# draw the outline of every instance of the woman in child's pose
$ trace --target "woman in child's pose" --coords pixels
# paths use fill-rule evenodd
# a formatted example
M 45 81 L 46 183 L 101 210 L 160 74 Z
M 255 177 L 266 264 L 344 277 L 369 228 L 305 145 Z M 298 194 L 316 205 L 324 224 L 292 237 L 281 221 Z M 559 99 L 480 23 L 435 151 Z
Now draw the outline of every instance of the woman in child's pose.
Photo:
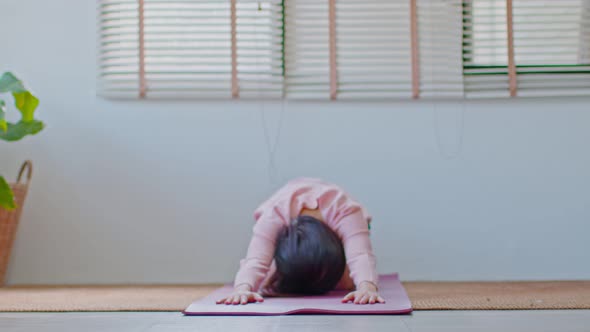
M 246 258 L 241 261 L 240 268 L 235 278 L 233 293 L 227 297 L 219 300 L 217 304 L 244 304 L 263 301 L 262 295 L 313 294 L 322 294 L 336 288 L 354 290 L 343 298 L 342 302 L 353 302 L 357 304 L 385 303 L 378 293 L 376 263 L 369 237 L 369 228 L 370 218 L 362 206 L 337 186 L 317 179 L 301 178 L 289 182 L 256 210 L 254 215 L 256 222 Z

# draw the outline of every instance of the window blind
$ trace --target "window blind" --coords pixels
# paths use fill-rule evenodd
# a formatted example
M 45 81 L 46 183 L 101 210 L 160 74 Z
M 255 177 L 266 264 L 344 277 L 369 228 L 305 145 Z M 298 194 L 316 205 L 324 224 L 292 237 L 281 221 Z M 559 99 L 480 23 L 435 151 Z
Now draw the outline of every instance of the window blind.
M 490 97 L 552 95 L 590 95 L 590 0 L 318 0 L 99 0 L 99 93 L 108 97 L 243 98 L 336 99 L 378 99 L 448 97 Z
M 281 0 L 267 0 L 263 1 L 247 0 L 237 0 L 237 12 L 237 70 L 238 86 L 241 98 L 281 98 L 283 94 L 283 7 Z
M 404 0 L 366 0 L 362 1 L 352 0 L 336 0 L 336 43 L 337 99 L 385 98 L 412 97 L 412 69 L 410 10 L 410 1 Z
M 366 0 L 361 2 L 354 0 L 334 0 L 334 9 L 335 75 L 331 77 L 330 50 L 330 1 L 304 0 L 290 0 L 285 3 L 286 13 L 286 74 L 287 96 L 296 99 L 348 99 L 410 97 L 412 92 L 409 1 Z M 331 95 L 331 79 L 335 79 L 336 92 L 335 97 Z
M 581 30 L 579 42 L 581 46 L 580 49 L 580 61 L 583 63 L 590 63 L 590 0 L 585 0 L 582 7 Z
M 582 95 L 590 95 L 590 62 L 587 56 L 590 18 L 588 0 L 562 0 L 558 1 L 540 0 L 475 0 L 464 2 L 464 69 L 466 94 L 470 97 L 505 97 L 511 95 L 525 96 Z M 511 61 L 514 65 L 515 75 L 510 75 Z M 509 31 L 513 37 L 510 44 Z M 512 14 L 512 20 L 508 19 L 508 14 Z M 511 88 L 511 78 L 515 85 Z M 513 55 L 509 54 L 512 47 Z
M 251 0 L 101 0 L 99 4 L 100 12 L 100 68 L 99 91 L 105 96 L 190 97 L 228 98 L 233 97 L 285 97 L 295 99 L 334 99 L 410 97 L 412 88 L 409 2 L 405 0 L 370 0 L 363 2 L 348 0 L 332 1 L 333 13 L 330 18 L 330 1 L 298 0 L 287 1 L 284 7 L 281 0 L 255 1 Z
M 285 81 L 286 97 L 293 99 L 330 99 L 329 29 L 329 2 L 314 0 L 286 0 L 285 5 Z
M 464 93 L 462 62 L 462 13 L 462 0 L 419 0 L 417 5 L 419 53 L 419 69 L 420 97 L 426 98 L 430 97 L 441 98 L 462 98 Z
M 336 74 L 332 77 L 330 59 L 330 1 L 290 0 L 285 3 L 285 79 L 286 97 L 294 99 L 331 99 L 331 80 L 335 77 L 336 92 L 335 99 L 377 99 L 408 98 L 412 96 L 412 61 L 410 0 L 369 0 L 361 2 L 350 0 L 334 1 L 335 57 Z M 424 97 L 463 96 L 461 52 L 462 10 L 460 0 L 442 1 L 422 0 L 417 2 L 417 19 L 419 24 L 418 43 L 419 52 L 415 55 L 418 59 L 420 88 L 418 94 Z M 441 17 L 441 12 L 447 16 Z
M 99 73 L 97 88 L 99 94 L 112 97 L 125 96 L 138 96 L 140 87 L 139 76 L 139 30 L 138 1 L 99 1 L 99 53 L 98 57 Z
M 115 97 L 136 96 L 141 95 L 142 80 L 148 97 L 196 97 L 213 98 L 282 96 L 282 6 L 280 0 L 255 1 L 251 0 L 103 0 L 99 2 L 100 14 L 100 48 L 99 63 L 100 69 L 99 90 L 102 95 Z

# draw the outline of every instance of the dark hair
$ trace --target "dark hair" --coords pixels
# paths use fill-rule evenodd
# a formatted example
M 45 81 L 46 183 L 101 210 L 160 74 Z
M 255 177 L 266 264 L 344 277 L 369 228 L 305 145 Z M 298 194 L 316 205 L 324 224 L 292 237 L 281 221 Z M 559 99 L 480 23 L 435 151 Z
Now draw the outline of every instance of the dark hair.
M 273 290 L 281 294 L 305 294 L 316 295 L 323 294 L 335 288 L 344 273 L 346 264 L 344 251 L 342 243 L 336 233 L 323 222 L 310 216 L 300 216 L 287 227 L 280 232 L 276 241 L 275 259 L 277 270 L 272 283 Z

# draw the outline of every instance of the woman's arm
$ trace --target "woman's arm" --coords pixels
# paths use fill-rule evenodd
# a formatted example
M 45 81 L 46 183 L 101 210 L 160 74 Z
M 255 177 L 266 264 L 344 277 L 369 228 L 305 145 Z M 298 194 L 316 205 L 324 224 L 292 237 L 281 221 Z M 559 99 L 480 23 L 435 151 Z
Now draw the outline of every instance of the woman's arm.
M 257 290 L 260 286 L 261 281 L 266 277 L 273 259 L 276 245 L 276 237 L 283 225 L 280 221 L 276 221 L 266 220 L 261 218 L 255 225 L 253 235 L 248 248 L 246 257 L 240 261 L 240 268 L 235 278 L 234 286 L 238 286 L 244 284 L 249 285 L 252 290 Z
M 375 302 L 385 303 L 378 293 L 378 275 L 376 269 L 376 260 L 373 251 L 369 235 L 368 223 L 366 218 L 360 210 L 358 210 L 342 218 L 338 223 L 337 230 L 342 239 L 348 266 L 350 270 L 350 275 L 356 287 L 356 291 L 350 293 L 343 298 L 343 302 L 353 301 L 358 304 L 377 303 Z
M 376 269 L 376 260 L 373 251 L 369 235 L 368 222 L 360 210 L 345 216 L 339 220 L 336 230 L 339 235 L 342 239 L 348 266 L 350 270 L 350 275 L 357 288 L 363 282 L 370 282 L 377 286 L 378 276 Z
M 253 234 L 247 252 L 246 258 L 242 259 L 240 263 L 240 268 L 235 278 L 234 285 L 234 292 L 228 296 L 217 301 L 218 304 L 246 304 L 252 302 L 262 302 L 263 298 L 258 292 L 261 283 L 267 275 L 274 256 L 276 236 L 283 226 L 281 219 L 267 217 L 263 214 L 257 221 L 254 227 Z

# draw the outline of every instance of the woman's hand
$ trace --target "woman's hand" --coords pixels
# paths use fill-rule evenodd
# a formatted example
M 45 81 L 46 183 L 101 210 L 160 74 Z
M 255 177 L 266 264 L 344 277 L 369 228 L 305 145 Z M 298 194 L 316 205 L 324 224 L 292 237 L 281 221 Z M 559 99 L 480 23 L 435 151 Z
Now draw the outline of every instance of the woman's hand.
M 264 300 L 262 296 L 256 292 L 252 292 L 249 285 L 238 285 L 231 294 L 226 297 L 215 302 L 218 304 L 223 304 L 229 305 L 231 304 L 236 305 L 240 304 L 244 305 L 248 303 L 259 302 L 263 302 Z
M 385 303 L 385 301 L 378 293 L 377 286 L 370 282 L 363 282 L 358 286 L 356 291 L 351 292 L 345 296 L 342 300 L 343 303 L 353 302 L 355 304 L 366 304 Z

